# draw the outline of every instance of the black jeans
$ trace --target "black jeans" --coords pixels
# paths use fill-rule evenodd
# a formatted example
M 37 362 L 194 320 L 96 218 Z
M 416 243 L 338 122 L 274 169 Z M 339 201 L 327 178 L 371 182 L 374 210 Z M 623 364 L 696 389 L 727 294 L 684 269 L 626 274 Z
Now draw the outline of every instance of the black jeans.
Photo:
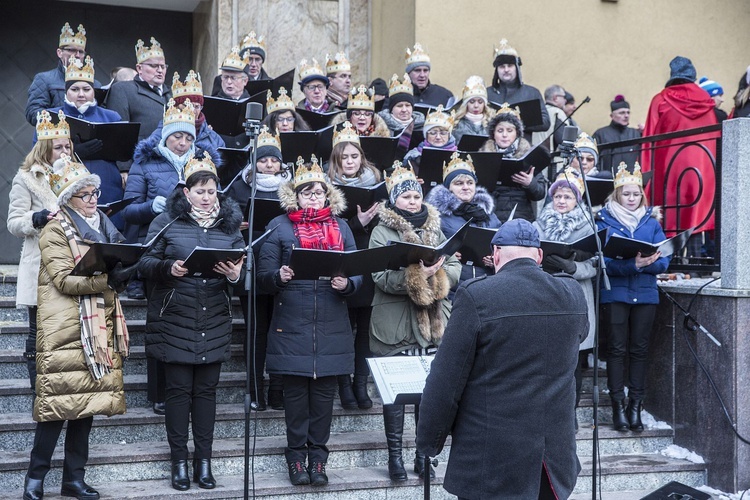
M 29 374 L 30 386 L 33 393 L 36 394 L 35 390 L 36 374 L 36 348 L 37 326 L 37 306 L 28 306 L 28 319 L 29 325 L 28 336 L 26 340 L 26 348 L 25 357 L 27 361 L 27 366 Z
M 365 306 L 363 307 L 349 308 L 349 315 L 352 328 L 355 334 L 354 342 L 355 358 L 355 376 L 369 376 L 369 366 L 365 358 L 371 357 L 369 345 L 369 327 L 372 310 L 372 306 Z
M 284 396 L 287 443 L 285 454 L 287 462 L 303 462 L 307 459 L 311 462 L 327 462 L 329 452 L 326 446 L 330 436 L 334 398 L 337 388 L 337 380 L 335 376 L 321 377 L 315 379 L 307 377 L 283 375 Z
M 258 294 L 255 297 L 255 324 L 251 328 L 250 337 L 243 336 L 243 354 L 247 360 L 247 349 L 250 349 L 250 360 L 252 365 L 247 367 L 251 377 L 251 390 L 253 395 L 257 394 L 256 388 L 262 390 L 268 338 L 268 330 L 273 310 L 274 296 Z M 245 328 L 250 318 L 248 294 L 239 296 L 244 317 Z M 269 388 L 273 390 L 282 390 L 281 376 L 272 374 L 269 378 Z
M 188 456 L 188 427 L 192 415 L 192 428 L 195 447 L 194 459 L 211 459 L 216 408 L 216 390 L 221 369 L 221 363 L 191 365 L 164 363 L 166 379 L 166 408 L 165 421 L 168 440 L 170 447 L 172 460 L 186 460 Z
M 623 401 L 625 397 L 624 393 L 626 361 L 627 359 L 629 398 L 634 399 L 643 399 L 645 392 L 645 384 L 650 334 L 655 316 L 657 304 L 644 304 L 636 305 L 624 303 L 610 303 L 608 310 L 609 333 L 607 357 L 607 370 L 608 384 L 611 399 L 615 401 Z
M 68 421 L 64 446 L 65 454 L 63 466 L 63 482 L 83 480 L 85 472 L 84 468 L 88 459 L 89 449 L 89 436 L 93 421 L 93 416 Z M 33 479 L 43 480 L 50 468 L 53 453 L 65 421 L 38 422 L 36 426 L 34 444 L 31 452 L 28 472 L 28 476 Z

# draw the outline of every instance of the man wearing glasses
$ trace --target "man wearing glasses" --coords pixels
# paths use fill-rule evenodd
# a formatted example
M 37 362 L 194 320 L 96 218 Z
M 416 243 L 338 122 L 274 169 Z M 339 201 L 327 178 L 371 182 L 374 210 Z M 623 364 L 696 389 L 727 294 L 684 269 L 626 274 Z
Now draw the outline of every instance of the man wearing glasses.
M 555 151 L 562 141 L 563 130 L 564 126 L 560 126 L 567 118 L 564 108 L 566 104 L 566 91 L 561 85 L 553 84 L 545 89 L 544 96 L 547 112 L 549 116 L 550 125 L 546 130 L 532 133 L 532 143 L 536 144 L 544 141 L 545 146 L 551 151 Z M 571 120 L 566 121 L 566 125 L 577 125 Z
M 69 59 L 73 56 L 82 61 L 86 54 L 86 32 L 83 26 L 79 25 L 75 34 L 67 21 L 62 28 L 56 53 L 59 60 L 57 68 L 36 74 L 28 91 L 28 98 L 25 111 L 26 119 L 30 124 L 35 125 L 37 112 L 47 109 L 63 106 L 65 97 L 65 72 Z M 93 88 L 100 88 L 101 84 L 95 79 Z
M 307 60 L 302 60 L 298 68 L 299 76 L 299 85 L 305 97 L 306 98 L 298 103 L 298 108 L 303 108 L 316 113 L 325 113 L 333 108 L 332 104 L 328 99 L 328 88 L 330 85 L 330 79 L 324 74 L 322 69 L 317 60 L 312 59 L 312 63 L 308 64 Z

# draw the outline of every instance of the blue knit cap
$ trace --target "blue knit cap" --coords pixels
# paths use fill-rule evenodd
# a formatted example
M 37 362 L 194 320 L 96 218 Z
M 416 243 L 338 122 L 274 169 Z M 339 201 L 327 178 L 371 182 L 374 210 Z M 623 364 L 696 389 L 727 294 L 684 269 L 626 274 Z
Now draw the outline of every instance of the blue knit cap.
M 681 56 L 677 56 L 670 61 L 670 77 L 667 83 L 667 85 L 675 79 L 684 79 L 693 82 L 696 80 L 697 76 L 696 70 L 690 59 Z
M 706 91 L 710 97 L 719 96 L 724 94 L 722 86 L 718 83 L 712 80 L 710 80 L 705 76 L 699 80 L 699 85 L 702 89 Z

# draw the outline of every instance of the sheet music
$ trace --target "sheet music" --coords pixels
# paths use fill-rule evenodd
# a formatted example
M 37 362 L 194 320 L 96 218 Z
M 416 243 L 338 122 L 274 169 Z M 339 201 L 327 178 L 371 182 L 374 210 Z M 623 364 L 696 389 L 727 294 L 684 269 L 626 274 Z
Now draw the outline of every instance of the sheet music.
M 393 404 L 398 396 L 416 397 L 420 396 L 424 389 L 426 381 L 434 356 L 391 356 L 393 357 L 367 358 L 375 382 L 384 404 Z

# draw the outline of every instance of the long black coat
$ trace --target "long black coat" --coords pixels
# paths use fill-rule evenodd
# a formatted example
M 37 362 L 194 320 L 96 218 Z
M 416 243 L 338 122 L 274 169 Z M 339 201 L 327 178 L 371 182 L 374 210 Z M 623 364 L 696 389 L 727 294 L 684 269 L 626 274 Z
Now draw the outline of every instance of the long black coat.
M 436 456 L 448 434 L 452 433 L 451 451 L 444 482 L 445 490 L 462 498 L 481 499 L 537 499 L 543 464 L 558 498 L 567 498 L 575 486 L 580 467 L 576 454 L 574 422 L 575 390 L 574 371 L 578 357 L 578 346 L 588 331 L 587 308 L 582 290 L 573 278 L 548 275 L 530 259 L 520 258 L 507 263 L 494 275 L 467 281 L 456 293 L 451 317 L 429 375 L 420 405 L 420 419 L 417 431 L 417 448 L 431 456 Z
M 155 284 L 149 297 L 146 330 L 146 352 L 148 356 L 168 363 L 191 364 L 215 363 L 229 360 L 232 323 L 231 287 L 226 278 L 175 277 L 171 275 L 170 269 L 175 260 L 185 260 L 196 246 L 216 248 L 242 248 L 246 245 L 238 229 L 243 218 L 234 200 L 220 198 L 220 213 L 213 227 L 201 228 L 189 215 L 189 203 L 182 190 L 177 189 L 168 198 L 166 210 L 154 219 L 149 228 L 147 242 L 173 219 L 178 218 L 166 231 L 163 237 L 141 260 L 138 268 L 141 275 Z

